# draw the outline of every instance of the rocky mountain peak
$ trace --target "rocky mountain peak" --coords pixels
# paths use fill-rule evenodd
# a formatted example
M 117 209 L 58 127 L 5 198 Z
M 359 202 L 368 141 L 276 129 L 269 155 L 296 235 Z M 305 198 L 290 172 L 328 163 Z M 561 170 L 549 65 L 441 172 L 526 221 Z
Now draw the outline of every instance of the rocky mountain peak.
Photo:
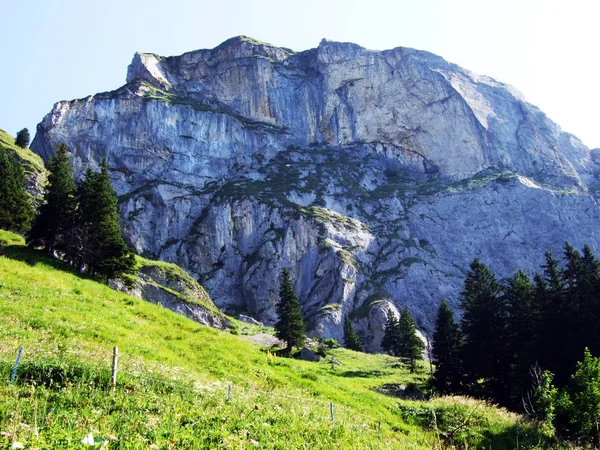
M 381 327 L 381 302 L 401 309 L 407 304 L 422 329 L 429 329 L 442 296 L 455 306 L 466 269 L 475 255 L 505 277 L 519 268 L 535 271 L 545 250 L 558 252 L 566 239 L 579 248 L 585 243 L 598 246 L 598 165 L 594 154 L 575 137 L 565 133 L 536 107 L 525 102 L 516 90 L 485 76 L 476 75 L 430 53 L 401 47 L 375 52 L 350 43 L 322 41 L 316 49 L 295 52 L 241 36 L 229 40 L 215 48 L 166 57 L 145 53 L 135 54 L 124 87 L 77 102 L 59 102 L 39 126 L 31 148 L 46 158 L 63 140 L 70 148 L 78 172 L 107 156 L 120 202 L 124 234 L 139 253 L 178 263 L 200 279 L 218 306 L 231 313 L 244 312 L 266 323 L 274 321 L 279 275 L 283 267 L 291 268 L 306 317 L 314 334 L 340 338 L 344 314 L 349 314 L 371 350 L 378 347 L 375 330 Z

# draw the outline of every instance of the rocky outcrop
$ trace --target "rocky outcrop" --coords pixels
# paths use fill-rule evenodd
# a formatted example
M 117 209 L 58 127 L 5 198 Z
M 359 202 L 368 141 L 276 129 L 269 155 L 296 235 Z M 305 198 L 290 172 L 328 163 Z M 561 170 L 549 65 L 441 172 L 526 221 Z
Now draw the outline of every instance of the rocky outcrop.
M 317 48 L 298 53 L 238 36 L 211 50 L 200 50 L 173 57 L 137 53 L 128 69 L 127 84 L 115 91 L 58 103 L 39 125 L 32 149 L 47 159 L 63 140 L 69 146 L 77 173 L 97 167 L 106 156 L 119 197 L 124 235 L 139 253 L 179 264 L 202 281 L 218 307 L 233 314 L 246 313 L 268 324 L 274 323 L 280 271 L 289 266 L 311 335 L 342 339 L 343 316 L 349 313 L 368 348 L 376 348 L 385 309 L 408 306 L 421 329 L 430 330 L 442 296 L 455 306 L 464 276 L 473 257 L 478 257 L 504 278 L 520 268 L 533 273 L 542 262 L 545 249 L 558 253 L 566 239 L 578 248 L 587 243 L 597 250 L 600 212 L 595 196 L 598 191 L 599 152 L 587 149 L 576 137 L 567 134 L 511 87 L 463 69 L 429 53 L 405 48 L 374 52 L 353 44 L 322 41 Z
M 117 280 L 111 280 L 111 287 L 128 293 L 151 303 L 157 304 L 193 320 L 201 324 L 220 329 L 229 328 L 229 320 L 218 311 L 204 288 L 177 265 L 141 259 L 138 262 L 138 274 L 129 285 Z

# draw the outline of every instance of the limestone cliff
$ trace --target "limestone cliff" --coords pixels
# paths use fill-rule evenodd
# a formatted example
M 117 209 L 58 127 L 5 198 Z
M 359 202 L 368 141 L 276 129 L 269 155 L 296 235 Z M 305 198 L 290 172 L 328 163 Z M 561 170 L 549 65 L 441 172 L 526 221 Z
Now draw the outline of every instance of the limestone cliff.
M 373 52 L 354 44 L 322 41 L 316 49 L 297 52 L 237 36 L 210 50 L 199 50 L 172 57 L 136 53 L 127 72 L 127 84 L 114 91 L 57 104 L 38 126 L 32 149 L 47 159 L 62 141 L 70 147 L 78 174 L 107 156 L 120 203 L 125 236 L 140 254 L 178 263 L 201 281 L 219 308 L 231 313 L 246 312 L 267 324 L 274 321 L 279 275 L 284 265 L 291 268 L 311 333 L 341 339 L 343 314 L 350 314 L 369 349 L 377 350 L 384 302 L 392 302 L 399 309 L 408 305 L 422 330 L 430 328 L 442 296 L 455 306 L 467 266 L 476 255 L 503 277 L 521 268 L 534 272 L 547 249 L 558 252 L 566 239 L 579 248 L 587 242 L 597 251 L 600 211 L 596 198 L 599 151 L 590 151 L 575 137 L 564 132 L 512 87 L 472 73 L 427 52 L 404 48 Z

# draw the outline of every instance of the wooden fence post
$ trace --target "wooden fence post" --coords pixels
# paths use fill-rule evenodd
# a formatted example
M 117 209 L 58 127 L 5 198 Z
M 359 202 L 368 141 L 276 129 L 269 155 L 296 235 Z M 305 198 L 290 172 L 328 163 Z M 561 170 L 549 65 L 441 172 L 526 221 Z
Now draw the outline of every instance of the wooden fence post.
M 332 424 L 334 423 L 334 409 L 333 402 L 330 402 L 330 412 Z
M 117 370 L 118 352 L 118 348 L 116 345 L 114 348 L 113 354 L 112 375 L 111 382 L 113 390 L 116 386 L 117 376 Z

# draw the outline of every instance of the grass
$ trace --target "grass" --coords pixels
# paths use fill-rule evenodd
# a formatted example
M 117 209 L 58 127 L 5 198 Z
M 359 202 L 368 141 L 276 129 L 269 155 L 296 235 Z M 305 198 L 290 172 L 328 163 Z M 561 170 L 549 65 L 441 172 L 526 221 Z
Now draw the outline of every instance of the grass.
M 163 308 L 120 293 L 68 270 L 61 262 L 27 248 L 17 236 L 0 231 L 4 254 L 0 261 L 0 449 L 17 440 L 27 448 L 83 448 L 79 443 L 88 433 L 109 440 L 109 449 L 186 448 L 407 448 L 422 449 L 439 448 L 439 433 L 452 429 L 452 416 L 470 413 L 467 406 L 457 412 L 452 409 L 456 398 L 416 402 L 383 395 L 376 391 L 386 384 L 424 384 L 427 374 L 423 365 L 416 375 L 397 365 L 396 359 L 383 355 L 370 355 L 334 348 L 319 364 L 278 357 L 230 333 L 205 327 Z M 451 441 L 455 448 L 515 449 L 513 438 L 517 432 L 523 448 L 536 448 L 538 436 L 535 427 L 506 412 L 482 404 L 477 410 L 484 418 L 473 423 L 471 432 Z M 112 347 L 119 346 L 119 377 L 115 391 L 109 386 Z M 447 418 L 448 427 L 437 429 L 423 418 L 432 411 Z M 14 386 L 9 386 L 10 374 L 19 346 L 25 348 Z M 331 424 L 329 402 L 334 404 L 335 422 Z M 227 402 L 227 386 L 232 383 L 232 399 Z M 330 357 L 344 364 L 340 367 L 329 364 Z
M 16 145 L 15 144 L 15 138 L 5 131 L 0 128 L 0 146 L 1 146 L 10 151 L 14 152 L 23 163 L 26 171 L 44 172 L 44 164 L 41 158 L 28 149 L 24 149 Z

